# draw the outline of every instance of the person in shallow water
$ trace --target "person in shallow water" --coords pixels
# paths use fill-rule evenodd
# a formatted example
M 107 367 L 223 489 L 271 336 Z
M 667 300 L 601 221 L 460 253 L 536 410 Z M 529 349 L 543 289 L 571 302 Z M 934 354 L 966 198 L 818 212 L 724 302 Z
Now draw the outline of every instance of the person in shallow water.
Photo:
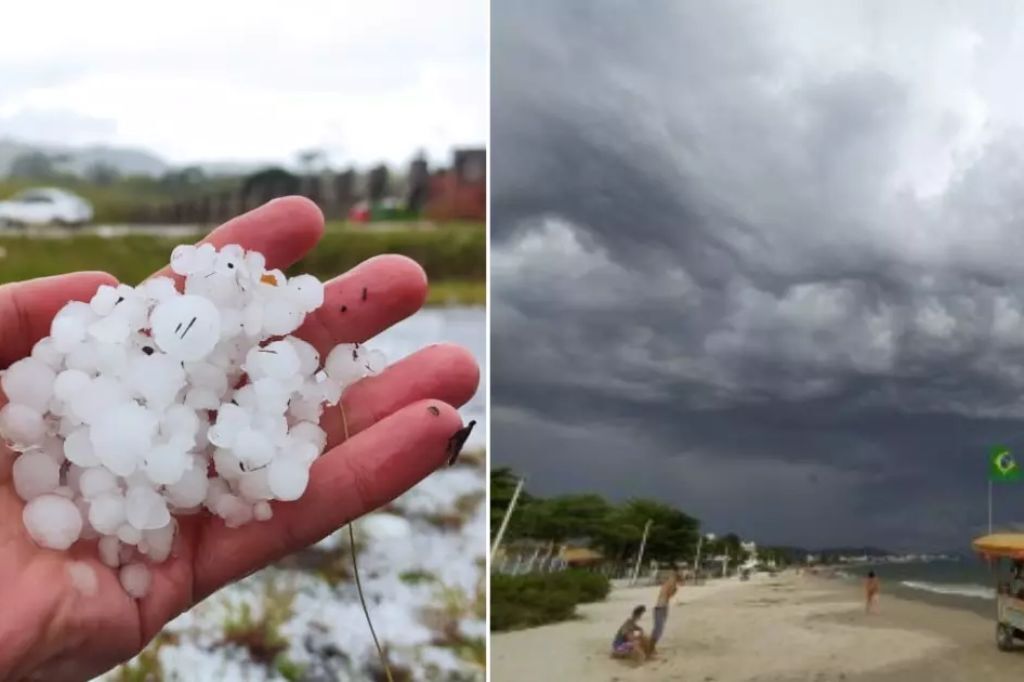
M 646 610 L 646 606 L 640 605 L 635 607 L 630 617 L 618 629 L 612 643 L 612 656 L 616 658 L 631 658 L 638 664 L 643 662 L 650 647 L 650 643 L 639 623 Z
M 87 681 L 137 654 L 170 620 L 224 586 L 327 535 L 350 521 L 391 501 L 458 454 L 468 432 L 455 408 L 469 400 L 476 391 L 479 371 L 471 355 L 460 348 L 442 344 L 422 350 L 393 365 L 379 375 L 353 385 L 343 396 L 347 424 L 337 408 L 326 413 L 321 423 L 328 435 L 327 449 L 315 465 L 307 492 L 299 501 L 276 504 L 272 520 L 233 529 L 207 514 L 179 518 L 179 533 L 169 560 L 152 566 L 151 586 L 143 599 L 133 599 L 121 588 L 116 571 L 101 563 L 95 548 L 86 544 L 66 552 L 41 549 L 29 538 L 22 521 L 23 503 L 12 487 L 13 452 L 0 445 L 0 680 Z M 426 278 L 420 266 L 401 256 L 379 256 L 326 284 L 324 305 L 296 334 L 321 349 L 343 342 L 365 341 L 415 312 L 426 300 Z M 0 286 L 0 370 L 29 355 L 35 342 L 49 333 L 53 315 L 70 300 L 89 300 L 101 284 L 116 284 L 113 276 L 98 272 L 82 272 Z M 265 254 L 269 267 L 285 269 L 313 249 L 323 232 L 323 216 L 313 202 L 292 196 L 272 202 L 226 223 L 206 238 L 218 247 L 234 243 Z
M 866 603 L 865 607 L 866 613 L 871 613 L 875 611 L 880 590 L 880 585 L 879 578 L 873 570 L 869 572 L 865 581 L 865 595 Z

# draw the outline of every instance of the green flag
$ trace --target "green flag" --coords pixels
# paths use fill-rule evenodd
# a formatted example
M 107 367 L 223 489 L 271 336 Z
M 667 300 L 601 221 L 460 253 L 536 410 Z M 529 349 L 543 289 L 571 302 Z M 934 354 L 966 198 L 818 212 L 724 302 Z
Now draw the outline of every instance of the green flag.
M 989 477 L 992 482 L 1018 481 L 1021 477 L 1021 469 L 1008 448 L 1001 446 L 996 446 L 990 449 L 990 468 Z

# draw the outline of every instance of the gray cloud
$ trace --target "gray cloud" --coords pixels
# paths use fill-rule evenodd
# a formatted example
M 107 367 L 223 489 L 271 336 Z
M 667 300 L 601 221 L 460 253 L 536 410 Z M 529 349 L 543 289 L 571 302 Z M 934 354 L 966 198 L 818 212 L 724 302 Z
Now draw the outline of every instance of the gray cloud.
M 1004 32 L 1012 7 L 994 5 L 976 16 L 928 13 L 925 5 L 902 4 L 899 14 L 873 14 L 849 4 L 830 16 L 813 3 L 785 3 L 770 17 L 748 3 L 651 3 L 641 13 L 614 2 L 551 3 L 499 3 L 493 11 L 492 311 L 493 443 L 495 461 L 525 470 L 543 493 L 593 489 L 619 496 L 653 495 L 685 507 L 720 532 L 732 528 L 770 543 L 862 542 L 900 547 L 961 548 L 984 521 L 985 450 L 994 440 L 1024 447 L 1024 315 L 1022 246 L 1024 133 L 1011 123 L 1024 109 L 1004 93 L 1013 86 L 1006 65 L 1021 49 Z M 1010 522 L 1021 511 L 1008 490 L 1000 518 Z

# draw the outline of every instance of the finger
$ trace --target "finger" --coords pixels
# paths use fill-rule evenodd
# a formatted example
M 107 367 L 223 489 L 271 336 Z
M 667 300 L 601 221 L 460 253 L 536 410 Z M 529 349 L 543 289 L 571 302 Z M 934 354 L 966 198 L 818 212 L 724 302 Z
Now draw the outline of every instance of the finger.
M 391 365 L 378 375 L 362 379 L 345 391 L 341 403 L 344 410 L 344 419 L 341 409 L 328 407 L 319 423 L 328 435 L 327 450 L 345 440 L 346 422 L 349 438 L 407 406 L 421 400 L 437 400 L 458 408 L 468 402 L 476 392 L 479 382 L 479 368 L 473 356 L 467 350 L 452 344 L 438 344 L 421 350 Z
M 237 244 L 248 250 L 257 251 L 265 255 L 268 269 L 284 269 L 296 262 L 315 246 L 323 234 L 324 226 L 323 214 L 315 203 L 303 197 L 291 196 L 274 200 L 230 220 L 211 232 L 199 244 L 210 243 L 218 249 L 229 244 Z M 183 278 L 173 273 L 168 265 L 153 275 L 173 277 L 179 285 Z
M 273 503 L 274 518 L 233 529 L 227 528 L 219 518 L 211 518 L 204 529 L 195 553 L 194 575 L 195 599 L 201 599 L 225 584 L 324 537 L 346 523 L 393 500 L 447 461 L 450 441 L 462 425 L 461 418 L 454 408 L 439 401 L 421 401 L 403 409 L 330 451 L 315 462 L 311 470 L 309 486 L 300 500 L 288 503 Z
M 323 356 L 337 343 L 363 342 L 418 311 L 426 300 L 427 278 L 421 266 L 411 259 L 396 255 L 384 255 L 369 259 L 327 283 L 325 287 L 323 306 L 306 318 L 296 335 L 313 344 Z
M 0 286 L 0 368 L 4 368 L 16 361 L 29 355 L 34 344 L 49 333 L 53 317 L 69 300 L 89 301 L 101 284 L 116 284 L 115 278 L 107 273 L 97 272 L 79 272 L 24 281 Z

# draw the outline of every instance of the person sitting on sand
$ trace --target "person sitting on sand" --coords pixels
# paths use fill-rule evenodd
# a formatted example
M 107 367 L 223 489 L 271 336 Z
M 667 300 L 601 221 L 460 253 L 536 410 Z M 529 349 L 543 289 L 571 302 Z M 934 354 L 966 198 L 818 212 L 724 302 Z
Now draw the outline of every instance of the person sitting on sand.
M 653 614 L 654 622 L 650 638 L 650 644 L 649 655 L 653 655 L 657 644 L 663 633 L 668 614 L 669 600 L 676 594 L 680 580 L 679 570 L 673 567 L 672 571 L 661 587 Z
M 649 642 L 639 622 L 646 610 L 646 606 L 640 605 L 633 610 L 631 617 L 626 620 L 618 630 L 613 640 L 612 647 L 612 656 L 616 658 L 632 658 L 638 664 L 644 662 L 649 646 Z
M 870 613 L 874 611 L 875 605 L 877 601 L 880 589 L 880 582 L 874 571 L 870 571 L 865 582 L 866 606 L 866 613 Z

